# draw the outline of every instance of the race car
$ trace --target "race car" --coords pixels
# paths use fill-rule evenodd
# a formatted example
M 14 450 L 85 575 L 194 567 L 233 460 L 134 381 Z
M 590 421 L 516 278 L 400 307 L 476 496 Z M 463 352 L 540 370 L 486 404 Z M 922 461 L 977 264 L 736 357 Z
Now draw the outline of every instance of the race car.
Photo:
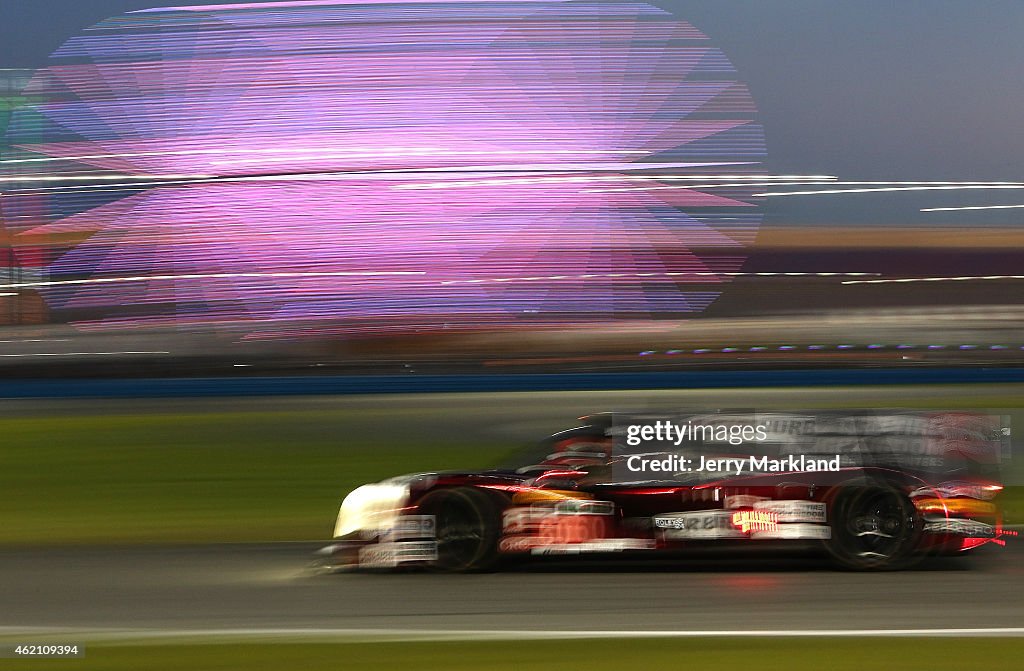
M 860 570 L 905 569 L 927 554 L 960 554 L 989 543 L 1003 544 L 1007 534 L 996 499 L 1003 486 L 992 476 L 1009 432 L 990 417 L 963 413 L 762 413 L 755 418 L 720 412 L 675 415 L 680 427 L 758 426 L 756 453 L 737 454 L 737 442 L 713 434 L 669 441 L 668 451 L 628 448 L 625 437 L 653 432 L 632 430 L 652 425 L 651 418 L 605 414 L 580 417 L 581 425 L 553 435 L 508 466 L 484 471 L 419 473 L 361 486 L 345 496 L 336 519 L 333 542 L 320 552 L 322 566 L 329 569 L 424 567 L 451 572 L 472 572 L 498 569 L 505 560 L 537 558 L 549 555 L 609 554 L 678 557 L 695 548 L 759 550 L 791 544 L 823 550 L 838 567 Z M 638 464 L 666 465 L 655 473 L 636 473 Z M 699 458 L 700 468 L 685 467 Z

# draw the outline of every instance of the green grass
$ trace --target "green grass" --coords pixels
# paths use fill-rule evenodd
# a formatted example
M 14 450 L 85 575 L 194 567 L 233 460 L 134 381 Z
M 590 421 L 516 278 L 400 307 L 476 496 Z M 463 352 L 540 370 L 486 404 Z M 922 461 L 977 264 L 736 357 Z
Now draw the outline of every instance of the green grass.
M 1018 486 L 1008 486 L 997 500 L 1002 509 L 1004 518 L 1006 524 L 1020 524 L 1024 523 L 1024 487 Z
M 1024 638 L 719 638 L 663 639 L 625 639 L 461 642 L 229 643 L 192 643 L 148 645 L 87 644 L 85 659 L 4 661 L 3 668 L 13 671 L 51 669 L 122 671 L 178 671 L 182 669 L 268 671 L 284 669 L 415 669 L 453 671 L 487 669 L 491 671 L 542 671 L 580 669 L 588 671 L 621 671 L 625 669 L 673 669 L 787 671 L 827 669 L 831 671 L 868 671 L 876 669 L 898 669 L 902 671 L 932 671 L 953 666 L 991 671 L 1019 669 L 1024 653 Z
M 388 419 L 367 413 L 313 412 L 245 412 L 179 414 L 151 413 L 121 416 L 68 416 L 1 420 L 3 446 L 0 450 L 0 543 L 34 544 L 307 540 L 329 538 L 340 498 L 357 485 L 404 473 L 451 468 L 473 468 L 487 465 L 503 453 L 499 448 L 483 450 L 469 442 L 439 441 L 428 436 L 390 436 L 382 443 L 374 427 Z

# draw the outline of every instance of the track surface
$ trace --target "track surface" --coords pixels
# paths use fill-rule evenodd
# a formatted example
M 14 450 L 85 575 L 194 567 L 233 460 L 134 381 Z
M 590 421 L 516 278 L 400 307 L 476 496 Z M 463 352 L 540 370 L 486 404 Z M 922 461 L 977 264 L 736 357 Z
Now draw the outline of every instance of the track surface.
M 253 546 L 160 547 L 0 551 L 0 627 L 94 629 L 276 629 L 573 630 L 735 630 L 971 628 L 1024 627 L 1024 543 L 984 552 L 972 559 L 947 560 L 912 571 L 872 574 L 834 572 L 815 560 L 797 559 L 688 560 L 680 562 L 559 562 L 531 565 L 511 572 L 479 575 L 399 574 L 316 574 L 305 567 L 315 546 L 300 543 Z

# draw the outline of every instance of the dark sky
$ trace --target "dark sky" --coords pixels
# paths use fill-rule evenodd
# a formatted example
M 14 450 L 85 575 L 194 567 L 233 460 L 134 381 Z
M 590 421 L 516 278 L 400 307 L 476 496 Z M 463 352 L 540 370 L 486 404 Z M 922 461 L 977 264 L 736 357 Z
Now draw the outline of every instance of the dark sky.
M 778 173 L 831 174 L 850 180 L 1016 180 L 1023 178 L 1020 164 L 1024 149 L 1024 5 L 1021 0 L 860 0 L 852 1 L 800 0 L 663 0 L 654 3 L 693 23 L 730 57 L 751 89 L 766 128 L 770 169 Z M 38 67 L 66 39 L 103 18 L 134 9 L 158 6 L 158 2 L 143 0 L 0 0 L 0 67 Z M 918 213 L 918 207 L 1024 202 L 1024 192 L 972 192 L 775 198 L 768 209 L 773 219 L 795 222 L 832 220 L 863 223 L 964 223 L 964 213 Z M 1024 209 L 969 214 L 972 223 L 1014 224 L 1024 216 Z

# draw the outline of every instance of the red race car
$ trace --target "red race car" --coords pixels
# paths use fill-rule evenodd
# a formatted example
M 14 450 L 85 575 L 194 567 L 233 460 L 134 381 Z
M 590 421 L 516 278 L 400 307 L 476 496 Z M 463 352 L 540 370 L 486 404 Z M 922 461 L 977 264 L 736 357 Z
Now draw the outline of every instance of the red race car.
M 359 487 L 343 499 L 332 543 L 321 551 L 322 565 L 330 569 L 425 566 L 444 571 L 464 572 L 496 569 L 507 559 L 591 553 L 677 556 L 697 547 L 762 549 L 787 545 L 822 549 L 840 567 L 865 570 L 906 568 L 927 554 L 958 554 L 988 543 L 1004 544 L 998 496 L 998 461 L 1007 448 L 1009 431 L 1000 417 L 974 413 L 888 412 L 824 413 L 677 413 L 669 419 L 631 415 L 601 414 L 581 418 L 582 425 L 556 434 L 510 467 L 476 472 L 440 472 L 403 476 Z

